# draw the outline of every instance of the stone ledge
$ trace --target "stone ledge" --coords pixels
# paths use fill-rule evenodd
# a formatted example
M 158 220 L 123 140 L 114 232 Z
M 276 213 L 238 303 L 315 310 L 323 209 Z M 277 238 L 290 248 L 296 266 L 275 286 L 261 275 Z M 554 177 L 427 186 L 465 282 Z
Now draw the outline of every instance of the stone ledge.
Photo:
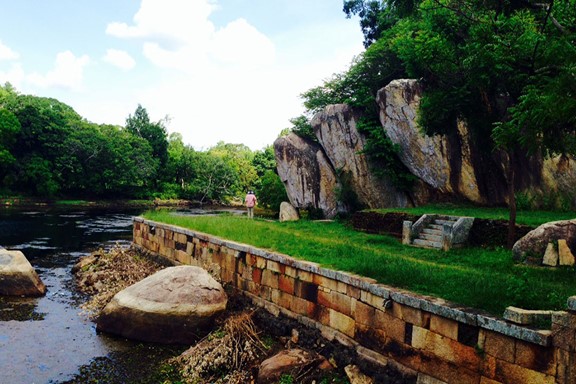
M 314 263 L 295 259 L 287 255 L 272 252 L 244 244 L 222 239 L 214 236 L 180 227 L 148 220 L 141 217 L 135 217 L 133 221 L 142 223 L 159 228 L 170 229 L 176 228 L 186 234 L 219 245 L 228 247 L 235 250 L 263 257 L 293 267 L 360 288 L 380 297 L 384 300 L 390 299 L 395 302 L 425 311 L 470 325 L 486 329 L 541 346 L 549 346 L 551 342 L 551 331 L 535 330 L 508 323 L 504 321 L 487 315 L 476 310 L 463 308 L 439 298 L 424 296 L 381 284 L 377 284 L 375 280 L 340 271 L 331 270 Z M 576 295 L 568 299 L 569 310 L 576 311 Z

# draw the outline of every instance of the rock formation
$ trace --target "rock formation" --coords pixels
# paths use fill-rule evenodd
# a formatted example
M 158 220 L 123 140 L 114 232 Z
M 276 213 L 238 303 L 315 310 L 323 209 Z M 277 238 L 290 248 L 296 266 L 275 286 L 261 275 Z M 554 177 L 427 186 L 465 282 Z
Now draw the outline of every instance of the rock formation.
M 356 195 L 360 204 L 368 208 L 389 207 L 387 206 L 402 207 L 408 205 L 406 195 L 398 190 L 389 182 L 377 178 L 370 170 L 367 158 L 363 152 L 365 148 L 365 137 L 357 131 L 356 118 L 348 104 L 338 104 L 329 106 L 315 115 L 311 122 L 314 132 L 332 167 L 340 178 L 341 185 L 346 182 Z
M 546 159 L 536 156 L 517 156 L 511 164 L 505 152 L 492 150 L 493 144 L 489 135 L 477 135 L 470 131 L 466 122 L 461 120 L 445 135 L 426 135 L 417 124 L 422 91 L 420 84 L 415 80 L 400 79 L 393 81 L 378 92 L 376 100 L 380 109 L 380 121 L 386 134 L 399 148 L 398 158 L 418 180 L 410 196 L 397 191 L 390 183 L 375 177 L 363 152 L 367 140 L 356 128 L 357 118 L 350 107 L 342 104 L 328 106 L 314 116 L 311 123 L 319 145 L 297 138 L 293 133 L 274 142 L 278 171 L 286 187 L 290 202 L 297 208 L 321 208 L 327 217 L 347 211 L 346 201 L 338 201 L 339 197 L 335 191 L 350 188 L 356 195 L 360 204 L 370 208 L 397 207 L 426 204 L 436 199 L 463 200 L 481 204 L 500 205 L 507 203 L 508 195 L 506 170 L 510 164 L 515 170 L 515 187 L 518 192 L 529 191 L 526 197 L 537 203 L 560 206 L 576 205 L 575 194 L 572 187 L 576 182 L 576 167 L 570 167 L 570 159 L 565 157 Z
M 306 209 L 321 209 L 326 217 L 334 217 L 338 211 L 338 205 L 335 192 L 338 185 L 335 173 L 324 153 L 319 145 L 305 140 L 293 133 L 292 133 L 278 139 L 274 143 L 274 147 L 278 173 L 285 186 L 290 202 L 294 207 Z
M 475 171 L 471 163 L 471 154 L 467 127 L 463 122 L 458 123 L 459 143 L 465 144 L 460 148 L 455 148 L 446 136 L 437 135 L 429 136 L 422 133 L 417 122 L 417 117 L 422 91 L 419 83 L 415 80 L 402 79 L 393 81 L 388 85 L 380 90 L 377 95 L 377 102 L 380 108 L 380 119 L 388 138 L 400 147 L 399 158 L 409 170 L 413 174 L 437 191 L 444 194 L 450 194 L 457 193 L 474 202 L 484 202 L 478 190 Z M 452 158 L 457 158 L 458 169 L 454 169 L 455 165 L 451 162 Z M 454 172 L 458 173 L 455 179 Z
M 97 320 L 97 329 L 103 331 L 123 336 L 127 338 L 151 342 L 187 344 L 197 341 L 200 331 L 209 324 L 214 316 L 225 309 L 227 301 L 227 297 L 221 285 L 216 281 L 204 270 L 198 267 L 190 266 L 178 266 L 164 269 L 119 292 L 104 309 Z
M 46 287 L 30 263 L 21 251 L 10 251 L 2 248 L 0 251 L 0 295 L 11 296 L 43 296 L 46 292 Z

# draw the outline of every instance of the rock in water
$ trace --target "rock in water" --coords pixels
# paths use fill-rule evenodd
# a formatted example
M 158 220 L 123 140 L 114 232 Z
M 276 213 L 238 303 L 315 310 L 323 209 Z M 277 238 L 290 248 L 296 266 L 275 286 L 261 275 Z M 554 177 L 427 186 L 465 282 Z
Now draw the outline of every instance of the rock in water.
M 190 344 L 197 341 L 201 331 L 209 325 L 214 316 L 226 309 L 227 297 L 221 285 L 209 275 L 207 271 L 195 266 L 177 266 L 164 269 L 117 293 L 104 309 L 97 320 L 97 329 L 103 331 L 123 336 L 130 339 L 170 344 Z
M 0 249 L 0 295 L 11 296 L 43 296 L 46 292 L 46 287 L 40 279 L 32 266 L 21 251 L 11 251 L 4 249 Z

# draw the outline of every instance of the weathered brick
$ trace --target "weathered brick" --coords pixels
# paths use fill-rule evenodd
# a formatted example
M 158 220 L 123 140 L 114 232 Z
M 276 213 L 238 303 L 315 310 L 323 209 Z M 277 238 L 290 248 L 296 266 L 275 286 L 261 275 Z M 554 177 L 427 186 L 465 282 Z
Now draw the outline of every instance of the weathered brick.
M 262 274 L 262 284 L 266 286 L 268 286 L 274 289 L 278 289 L 279 287 L 279 277 L 278 273 L 265 269 Z
M 384 298 L 373 294 L 370 292 L 362 290 L 360 299 L 361 301 L 381 310 L 383 309 L 384 302 Z
M 279 289 L 291 295 L 295 294 L 294 293 L 294 278 L 287 276 L 284 274 L 280 274 L 278 278 L 278 283 Z
M 552 376 L 516 365 L 503 360 L 497 360 L 495 376 L 494 380 L 506 383 L 519 383 L 542 384 L 554 384 L 556 379 Z
M 560 349 L 556 349 L 555 355 L 555 359 L 557 362 L 557 373 L 556 382 L 561 384 L 576 383 L 576 355 L 575 353 Z
M 556 362 L 554 358 L 554 351 L 550 348 L 544 347 L 518 340 L 516 342 L 515 359 L 515 363 L 523 367 L 545 373 L 551 375 L 556 375 Z
M 378 328 L 385 332 L 388 337 L 396 341 L 404 343 L 405 329 L 405 323 L 404 321 L 384 312 L 381 310 L 376 310 L 374 318 L 374 325 Z
M 483 376 L 482 376 L 480 380 L 480 384 L 503 384 L 503 383 L 493 380 L 490 379 Z
M 350 337 L 354 338 L 355 326 L 355 321 L 351 318 L 340 313 L 332 309 L 329 309 L 330 322 L 329 326 Z
M 328 292 L 323 290 L 319 290 L 318 293 L 317 298 L 317 302 L 318 304 L 328 308 L 331 308 L 332 302 L 332 292 L 330 291 Z
M 334 292 L 332 296 L 332 304 L 331 308 L 349 317 L 353 316 L 352 315 L 352 299 L 348 296 L 342 293 Z
M 357 287 L 351 286 L 353 285 L 348 285 L 346 294 L 350 297 L 355 299 L 360 300 L 360 297 L 361 289 Z
M 411 345 L 413 348 L 420 349 L 425 349 L 427 344 L 427 338 L 430 331 L 424 328 L 417 326 L 413 326 L 412 333 L 412 338 Z
M 277 262 L 272 260 L 267 260 L 266 263 L 266 269 L 270 270 L 271 271 L 279 273 L 280 271 L 280 263 Z
M 176 233 L 174 236 L 174 240 L 179 243 L 184 244 L 188 243 L 187 242 L 187 237 L 185 234 L 181 233 Z
M 363 324 L 365 325 L 369 325 L 373 324 L 374 320 L 375 312 L 375 308 L 371 306 L 360 301 L 356 301 L 353 312 L 352 317 L 354 317 L 357 323 Z
M 332 291 L 337 291 L 337 281 L 317 274 L 314 274 L 313 281 L 316 285 L 326 288 Z
M 296 297 L 292 297 L 292 299 L 291 310 L 297 314 L 309 317 L 314 313 L 315 307 L 314 303 L 312 303 L 306 300 Z
M 265 269 L 267 264 L 267 259 L 263 257 L 259 256 L 256 256 L 256 262 L 255 266 L 258 268 L 263 269 Z
M 191 259 L 190 255 L 183 251 L 175 251 L 175 257 L 177 261 L 181 263 L 186 265 L 190 265 L 191 263 Z
M 298 270 L 297 274 L 297 278 L 302 281 L 310 283 L 312 283 L 314 278 L 314 274 L 310 272 L 302 270 Z
M 430 331 L 431 331 L 454 340 L 458 340 L 458 322 L 439 316 L 432 314 L 430 321 Z
M 257 284 L 260 285 L 262 281 L 262 269 L 256 268 L 252 268 L 252 281 Z
M 296 268 L 289 266 L 285 266 L 284 270 L 284 274 L 292 278 L 296 278 L 298 273 L 298 271 Z
M 295 297 L 283 291 L 279 291 L 279 300 L 278 305 L 285 309 L 292 310 L 292 299 Z
M 342 294 L 347 294 L 348 284 L 345 283 L 340 281 L 337 281 L 337 292 L 341 293 Z
M 220 275 L 222 282 L 227 283 L 232 283 L 234 280 L 234 273 L 232 270 L 224 268 L 222 268 L 220 274 Z
M 431 313 L 427 312 L 420 309 L 411 307 L 394 302 L 392 306 L 392 315 L 401 319 L 407 322 L 423 328 L 430 328 L 430 323 Z
M 507 336 L 494 332 L 488 331 L 484 331 L 484 351 L 488 354 L 500 360 L 503 360 L 512 363 L 514 360 L 515 343 L 513 339 Z

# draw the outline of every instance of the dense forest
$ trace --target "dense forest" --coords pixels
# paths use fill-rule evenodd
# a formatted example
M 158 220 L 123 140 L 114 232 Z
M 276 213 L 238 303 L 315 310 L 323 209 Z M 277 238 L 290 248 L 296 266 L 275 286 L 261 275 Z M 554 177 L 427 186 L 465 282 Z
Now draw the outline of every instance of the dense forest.
M 167 134 L 166 121 L 151 121 L 145 108 L 140 105 L 128 116 L 124 127 L 94 124 L 81 117 L 69 106 L 54 99 L 20 94 L 8 83 L 0 87 L 0 194 L 7 196 L 17 194 L 47 198 L 74 198 L 185 199 L 206 203 L 223 203 L 242 198 L 248 189 L 256 189 L 261 204 L 276 209 L 285 197 L 284 188 L 276 173 L 274 154 L 271 146 L 259 151 L 253 151 L 245 145 L 221 142 L 206 151 L 198 151 L 183 143 L 181 135 L 177 133 Z

